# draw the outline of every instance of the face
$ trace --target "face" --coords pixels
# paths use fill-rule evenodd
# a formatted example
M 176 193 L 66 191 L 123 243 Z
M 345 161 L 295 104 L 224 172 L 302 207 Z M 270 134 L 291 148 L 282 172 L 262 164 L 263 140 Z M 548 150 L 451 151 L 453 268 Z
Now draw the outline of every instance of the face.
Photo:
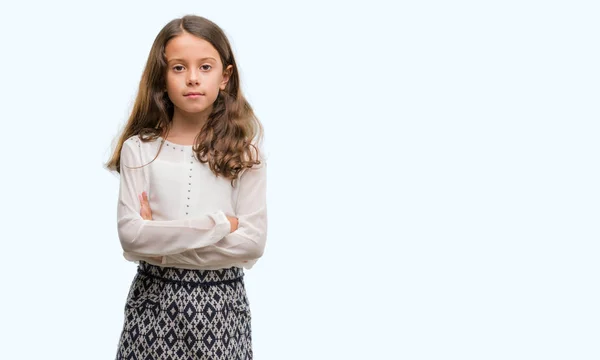
M 197 115 L 201 114 L 208 115 L 212 110 L 212 105 L 217 97 L 219 90 L 224 90 L 232 70 L 231 64 L 224 70 L 218 51 L 207 41 L 185 32 L 172 39 L 166 44 L 165 53 L 167 63 L 166 88 L 169 97 L 175 107 L 174 111 L 187 115 Z

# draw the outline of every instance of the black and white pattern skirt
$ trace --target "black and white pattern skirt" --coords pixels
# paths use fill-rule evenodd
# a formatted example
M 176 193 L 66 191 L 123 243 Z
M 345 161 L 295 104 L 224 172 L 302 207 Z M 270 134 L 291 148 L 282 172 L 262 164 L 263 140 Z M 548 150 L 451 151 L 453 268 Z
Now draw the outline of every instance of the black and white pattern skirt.
M 140 360 L 155 359 L 185 360 L 192 359 L 231 359 L 248 360 L 252 359 L 251 325 L 251 315 L 243 279 L 244 273 L 242 268 L 235 267 L 218 270 L 195 270 L 156 266 L 140 261 L 126 301 L 124 326 L 120 337 L 116 359 L 136 359 Z

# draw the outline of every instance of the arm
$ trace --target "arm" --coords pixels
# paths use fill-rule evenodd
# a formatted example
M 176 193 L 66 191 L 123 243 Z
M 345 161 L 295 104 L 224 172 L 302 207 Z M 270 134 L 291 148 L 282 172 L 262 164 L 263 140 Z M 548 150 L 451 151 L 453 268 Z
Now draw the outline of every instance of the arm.
M 219 241 L 208 246 L 187 251 L 178 254 L 167 256 L 163 259 L 163 264 L 172 265 L 220 266 L 225 267 L 244 262 L 251 262 L 261 257 L 264 251 L 266 241 L 267 227 L 266 184 L 267 180 L 266 171 L 266 164 L 264 159 L 261 164 L 245 171 L 239 179 L 239 189 L 237 203 L 235 208 L 238 219 L 238 229 L 227 235 Z
M 129 139 L 123 145 L 121 152 L 120 185 L 117 214 L 118 220 L 118 233 L 123 250 L 130 253 L 145 256 L 167 255 L 180 253 L 186 250 L 204 247 L 214 244 L 230 233 L 231 225 L 225 213 L 220 211 L 192 219 L 162 221 L 148 220 L 143 219 L 139 213 L 140 205 L 139 195 L 148 190 L 145 173 L 147 169 L 142 161 L 137 145 Z

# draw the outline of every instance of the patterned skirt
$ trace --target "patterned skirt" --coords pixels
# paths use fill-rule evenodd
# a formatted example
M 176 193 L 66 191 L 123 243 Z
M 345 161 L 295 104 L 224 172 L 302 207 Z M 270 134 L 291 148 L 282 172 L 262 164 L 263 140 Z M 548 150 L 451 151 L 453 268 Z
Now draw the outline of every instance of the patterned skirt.
M 195 270 L 156 266 L 140 261 L 126 301 L 124 324 L 119 341 L 116 359 L 168 359 L 172 360 L 189 359 L 230 359 L 251 360 L 253 356 L 251 338 L 251 315 L 243 279 L 244 273 L 242 268 L 235 267 L 218 270 Z

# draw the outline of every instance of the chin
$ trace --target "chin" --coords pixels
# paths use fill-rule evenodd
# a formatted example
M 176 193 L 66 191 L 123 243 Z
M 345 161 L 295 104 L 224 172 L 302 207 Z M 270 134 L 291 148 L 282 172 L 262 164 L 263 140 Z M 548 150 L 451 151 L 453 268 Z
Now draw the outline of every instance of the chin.
M 183 112 L 183 113 L 192 114 L 198 114 L 204 112 L 209 108 L 206 107 L 179 107 L 179 110 Z

